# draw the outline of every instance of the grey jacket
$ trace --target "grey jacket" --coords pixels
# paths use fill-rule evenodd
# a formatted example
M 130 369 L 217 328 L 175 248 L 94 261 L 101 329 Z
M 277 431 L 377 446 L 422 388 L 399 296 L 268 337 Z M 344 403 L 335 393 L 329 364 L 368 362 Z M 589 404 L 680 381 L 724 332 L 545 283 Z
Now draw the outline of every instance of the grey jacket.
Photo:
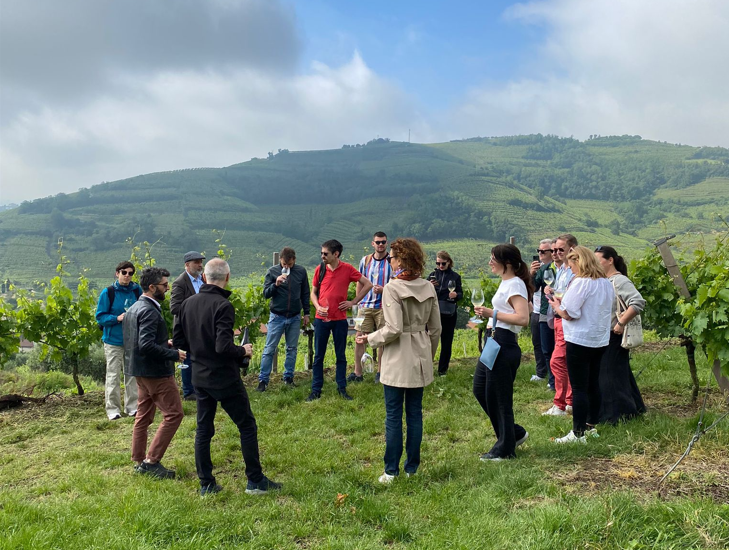
M 179 358 L 178 351 L 168 346 L 168 330 L 160 309 L 152 300 L 142 296 L 126 313 L 123 320 L 124 350 L 125 360 L 124 373 L 129 376 L 134 376 L 154 378 L 173 376 L 175 372 L 174 364 Z

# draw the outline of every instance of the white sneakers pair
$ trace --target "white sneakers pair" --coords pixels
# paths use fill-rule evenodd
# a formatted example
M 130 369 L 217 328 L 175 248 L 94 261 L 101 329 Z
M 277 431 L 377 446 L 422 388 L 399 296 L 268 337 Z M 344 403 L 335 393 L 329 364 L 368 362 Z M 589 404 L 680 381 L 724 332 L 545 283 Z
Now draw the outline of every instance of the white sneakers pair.
M 575 435 L 573 431 L 570 431 L 567 435 L 560 438 L 556 438 L 554 441 L 559 444 L 572 443 L 578 443 L 587 444 L 587 436 L 597 438 L 600 436 L 597 432 L 596 428 L 592 428 L 585 431 L 583 436 L 579 437 Z
M 378 479 L 379 482 L 383 484 L 389 484 L 393 482 L 395 480 L 397 476 L 388 474 L 385 471 Z M 406 472 L 406 473 L 407 479 L 416 475 L 415 473 L 410 473 Z
M 566 416 L 567 414 L 566 410 L 560 409 L 557 405 L 553 405 L 552 407 L 543 413 L 541 414 L 544 416 Z

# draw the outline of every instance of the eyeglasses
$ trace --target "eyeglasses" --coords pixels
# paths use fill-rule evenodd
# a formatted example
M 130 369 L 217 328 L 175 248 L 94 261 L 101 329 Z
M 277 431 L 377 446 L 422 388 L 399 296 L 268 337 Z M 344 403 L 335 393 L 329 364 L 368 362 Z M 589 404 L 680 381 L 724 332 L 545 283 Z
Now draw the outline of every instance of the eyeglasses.
M 544 254 L 553 252 L 553 250 L 551 249 L 537 249 L 537 253 L 540 254 Z
M 447 266 L 448 264 L 448 262 L 439 262 L 437 261 L 435 262 L 437 266 Z
M 392 255 L 388 257 L 388 262 L 390 262 L 392 260 L 399 260 L 399 257 L 397 256 L 392 256 Z
M 553 252 L 564 252 L 567 250 L 563 248 L 555 248 L 554 247 Z
M 321 254 L 321 256 L 327 256 L 331 253 L 322 251 Z
M 497 263 L 496 259 L 493 256 L 489 259 L 489 263 Z
M 156 286 L 161 286 L 165 288 L 168 288 L 169 286 L 169 282 L 164 282 L 166 283 L 157 283 L 153 285 Z
M 133 275 L 135 271 L 134 270 L 130 270 L 122 269 L 124 270 L 119 270 L 119 272 L 120 274 L 125 276 L 129 275 Z
M 377 245 L 385 245 L 387 242 L 387 240 L 376 240 L 373 242 Z

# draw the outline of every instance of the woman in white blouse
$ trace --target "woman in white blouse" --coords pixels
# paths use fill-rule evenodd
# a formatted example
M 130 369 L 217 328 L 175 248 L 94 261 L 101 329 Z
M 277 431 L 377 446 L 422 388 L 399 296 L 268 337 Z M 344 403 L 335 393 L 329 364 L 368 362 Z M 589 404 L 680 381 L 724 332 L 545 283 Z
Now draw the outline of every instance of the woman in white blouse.
M 613 287 L 591 250 L 583 246 L 576 246 L 566 258 L 575 276 L 561 299 L 552 297 L 551 303 L 555 313 L 562 318 L 566 350 L 567 367 L 573 394 L 573 429 L 565 436 L 554 440 L 558 443 L 586 442 L 585 433 L 592 430 L 599 420 L 600 402 L 599 377 L 601 358 L 609 343 L 612 306 L 615 299 Z
M 493 309 L 484 307 L 474 307 L 475 312 L 485 318 L 491 318 L 496 311 L 496 324 L 494 328 L 494 338 L 501 346 L 492 370 L 479 361 L 474 374 L 473 391 L 475 397 L 491 421 L 497 440 L 489 452 L 482 454 L 480 459 L 485 462 L 515 458 L 515 448 L 527 441 L 528 432 L 514 420 L 513 403 L 513 383 L 520 363 L 521 353 L 517 337 L 522 327 L 528 326 L 530 320 L 529 305 L 534 289 L 530 274 L 518 248 L 510 244 L 502 244 L 492 248 L 489 264 L 493 273 L 501 278 L 501 282 L 492 300 Z

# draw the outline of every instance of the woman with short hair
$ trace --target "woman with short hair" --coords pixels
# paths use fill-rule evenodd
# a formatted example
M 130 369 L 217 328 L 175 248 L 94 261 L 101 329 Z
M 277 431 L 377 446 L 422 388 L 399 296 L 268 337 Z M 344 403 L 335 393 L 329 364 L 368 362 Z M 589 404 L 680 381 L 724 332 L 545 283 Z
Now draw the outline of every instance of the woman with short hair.
M 550 296 L 550 302 L 555 314 L 563 319 L 563 328 L 566 345 L 566 360 L 569 380 L 572 387 L 573 407 L 573 429 L 566 436 L 556 439 L 555 443 L 586 443 L 585 432 L 592 431 L 599 420 L 600 400 L 599 376 L 601 359 L 609 343 L 611 307 L 615 297 L 612 285 L 591 250 L 583 246 L 575 246 L 566 258 L 574 276 L 562 298 Z
M 617 299 L 612 301 L 611 328 L 609 344 L 601 360 L 599 382 L 601 395 L 600 422 L 614 424 L 621 420 L 626 420 L 644 413 L 646 408 L 630 366 L 630 351 L 622 347 L 622 340 L 625 326 L 644 310 L 646 302 L 628 277 L 626 263 L 612 246 L 598 246 L 595 250 L 595 255 L 613 286 L 618 298 L 627 308 L 618 316 Z
M 436 253 L 436 269 L 429 274 L 428 278 L 436 289 L 442 329 L 440 344 L 441 348 L 438 366 L 438 375 L 443 376 L 447 373 L 452 353 L 452 346 L 457 318 L 457 302 L 463 298 L 463 293 L 460 275 L 452 269 L 453 265 L 453 260 L 447 251 L 442 250 Z M 449 286 L 453 286 L 453 290 L 449 290 Z
M 385 484 L 392 482 L 399 473 L 399 464 L 403 450 L 402 420 L 404 403 L 407 427 L 406 454 L 404 469 L 408 477 L 416 473 L 420 463 L 420 449 L 422 438 L 422 400 L 424 387 L 433 382 L 433 359 L 441 331 L 441 324 L 436 292 L 429 282 L 421 278 L 425 268 L 425 254 L 420 244 L 413 238 L 400 238 L 391 243 L 390 261 L 394 276 L 383 289 L 383 311 L 385 326 L 372 333 L 359 335 L 356 339 L 358 344 L 368 343 L 374 348 L 383 346 L 380 381 L 384 388 L 386 415 L 385 427 L 386 445 L 384 460 L 385 470 L 378 480 Z

